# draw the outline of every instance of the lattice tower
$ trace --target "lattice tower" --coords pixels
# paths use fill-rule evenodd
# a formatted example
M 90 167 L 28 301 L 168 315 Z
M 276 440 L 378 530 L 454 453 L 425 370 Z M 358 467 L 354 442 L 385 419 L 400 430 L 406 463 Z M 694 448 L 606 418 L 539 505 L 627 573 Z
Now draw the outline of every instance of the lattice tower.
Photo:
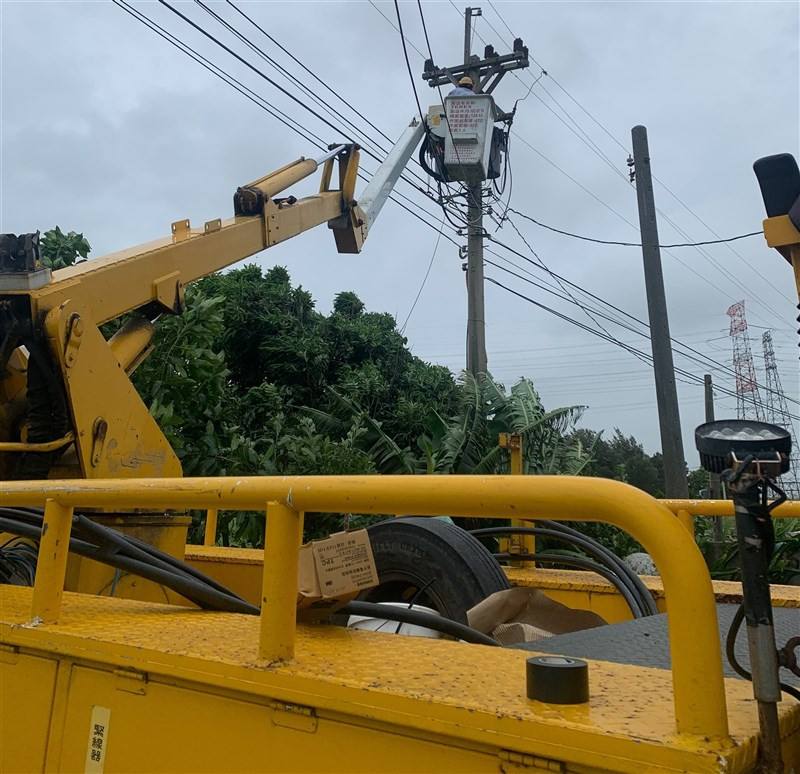
M 798 437 L 791 418 L 786 397 L 782 389 L 773 342 L 771 331 L 767 330 L 762 334 L 762 343 L 764 360 L 766 393 L 764 405 L 765 413 L 765 421 L 781 426 L 792 436 L 793 441 L 792 448 L 791 467 L 788 473 L 781 477 L 781 485 L 791 499 L 800 499 L 800 465 L 797 458 L 800 453 L 797 444 Z
M 765 414 L 763 404 L 760 397 L 754 364 L 748 336 L 748 327 L 745 314 L 745 303 L 743 299 L 729 307 L 727 313 L 731 320 L 729 334 L 731 338 L 733 354 L 733 366 L 735 374 L 737 403 L 737 419 L 755 419 L 759 421 L 765 421 Z

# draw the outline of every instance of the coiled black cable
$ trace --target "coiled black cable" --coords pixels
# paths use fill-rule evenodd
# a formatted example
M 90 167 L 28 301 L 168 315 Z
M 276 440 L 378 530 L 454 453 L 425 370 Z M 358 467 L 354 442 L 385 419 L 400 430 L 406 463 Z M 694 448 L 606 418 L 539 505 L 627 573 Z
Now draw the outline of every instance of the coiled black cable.
M 626 602 L 634 619 L 638 619 L 647 615 L 642 609 L 639 600 L 633 595 L 628 587 L 620 580 L 619 576 L 607 567 L 588 558 L 572 555 L 566 555 L 554 553 L 537 552 L 533 554 L 494 553 L 494 557 L 499 560 L 530 560 L 549 563 L 556 563 L 566 566 L 594 572 L 612 583 Z
M 492 646 L 500 646 L 498 642 L 489 636 L 473 628 L 447 618 L 424 611 L 416 609 L 362 601 L 351 601 L 338 611 L 345 614 L 377 618 L 422 626 L 474 644 L 480 644 Z
M 545 523 L 546 527 L 496 527 L 474 530 L 470 532 L 475 537 L 520 534 L 528 534 L 544 536 L 579 547 L 599 563 L 609 568 L 629 590 L 641 612 L 641 616 L 654 615 L 659 613 L 655 600 L 650 592 L 635 572 L 612 552 L 596 541 L 571 528 L 549 521 L 541 522 L 537 519 L 537 523 Z

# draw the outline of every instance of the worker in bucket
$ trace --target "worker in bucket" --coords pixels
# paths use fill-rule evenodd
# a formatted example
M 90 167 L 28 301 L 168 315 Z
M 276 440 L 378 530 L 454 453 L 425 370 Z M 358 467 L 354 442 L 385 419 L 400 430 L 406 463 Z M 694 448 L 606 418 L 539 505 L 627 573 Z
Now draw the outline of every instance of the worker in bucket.
M 455 97 L 466 96 L 474 96 L 474 82 L 471 76 L 465 75 L 459 79 L 458 84 L 449 92 L 448 96 L 450 97 L 457 96 Z

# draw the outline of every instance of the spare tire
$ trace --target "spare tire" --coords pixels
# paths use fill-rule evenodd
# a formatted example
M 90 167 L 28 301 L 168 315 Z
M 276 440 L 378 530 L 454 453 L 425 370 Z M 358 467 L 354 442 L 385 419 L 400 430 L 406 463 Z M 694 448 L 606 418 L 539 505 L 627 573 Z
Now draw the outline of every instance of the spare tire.
M 494 592 L 511 588 L 504 572 L 487 548 L 467 532 L 451 523 L 431 518 L 403 517 L 380 522 L 368 528 L 379 579 L 379 585 L 362 593 L 361 599 L 372 602 L 390 601 L 414 603 L 434 608 L 445 617 L 466 624 L 468 610 Z

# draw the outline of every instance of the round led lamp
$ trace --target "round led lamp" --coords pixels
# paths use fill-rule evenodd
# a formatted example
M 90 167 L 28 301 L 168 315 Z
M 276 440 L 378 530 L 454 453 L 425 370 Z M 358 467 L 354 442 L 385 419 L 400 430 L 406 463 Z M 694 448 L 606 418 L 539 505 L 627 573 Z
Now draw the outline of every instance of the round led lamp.
M 697 427 L 695 433 L 696 447 L 700 455 L 701 466 L 708 472 L 719 474 L 729 466 L 730 455 L 734 454 L 740 461 L 750 454 L 757 459 L 775 460 L 778 453 L 781 457 L 781 474 L 789 470 L 789 457 L 791 449 L 791 435 L 784 429 L 776 425 L 757 421 L 730 419 L 705 423 Z

